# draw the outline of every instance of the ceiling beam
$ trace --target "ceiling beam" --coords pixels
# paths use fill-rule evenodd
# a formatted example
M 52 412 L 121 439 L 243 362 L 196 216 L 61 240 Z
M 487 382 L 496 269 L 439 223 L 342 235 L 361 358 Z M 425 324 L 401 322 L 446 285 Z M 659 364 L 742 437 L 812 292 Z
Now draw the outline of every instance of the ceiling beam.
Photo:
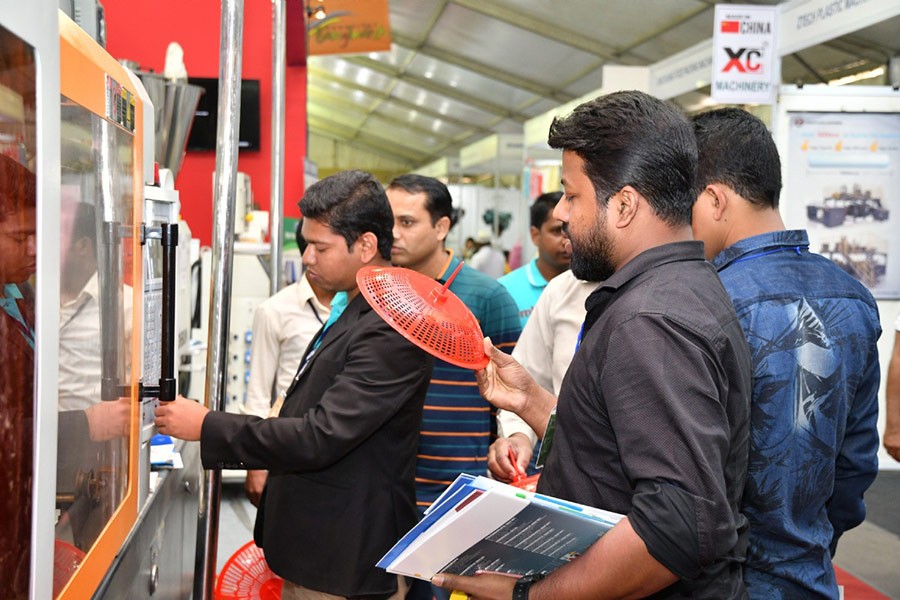
M 399 46 L 417 53 L 475 73 L 484 77 L 498 81 L 521 90 L 563 103 L 570 101 L 574 97 L 570 95 L 532 80 L 523 78 L 503 70 L 464 57 L 460 55 L 436 48 L 426 43 L 418 42 L 401 34 L 392 33 L 392 41 Z
M 327 125 L 314 125 L 310 124 L 309 131 L 314 134 L 321 136 L 336 142 L 342 143 L 368 153 L 386 157 L 392 161 L 399 163 L 409 168 L 413 168 L 419 165 L 418 160 L 412 160 L 408 158 L 394 154 L 377 145 L 370 145 L 364 142 L 357 140 L 349 140 L 340 133 L 330 130 Z
M 714 6 L 706 5 L 689 12 L 682 16 L 661 26 L 652 32 L 630 43 L 626 46 L 617 50 L 613 56 L 620 59 L 642 45 L 658 37 L 667 33 L 703 13 L 708 11 L 713 10 Z M 654 62 L 645 57 L 640 57 L 645 65 Z
M 791 58 L 800 65 L 803 69 L 809 73 L 820 83 L 827 83 L 827 80 L 813 67 L 804 59 L 801 56 L 799 51 L 785 57 L 783 58 Z
M 522 123 L 528 118 L 524 115 L 511 111 L 506 107 L 486 101 L 448 86 L 442 85 L 432 80 L 426 78 L 399 72 L 391 66 L 368 58 L 356 57 L 346 57 L 345 61 L 363 68 L 367 68 L 398 80 L 406 82 L 414 86 L 468 105 L 488 113 L 498 115 Z
M 348 142 L 353 142 L 357 140 L 375 145 L 382 145 L 393 154 L 404 157 L 408 160 L 415 161 L 428 157 L 431 153 L 400 144 L 379 134 L 360 131 L 331 119 L 318 115 L 309 115 L 310 124 L 315 123 L 323 127 L 328 127 L 331 132 L 337 133 L 342 132 Z
M 454 4 L 489 17 L 502 21 L 524 30 L 555 41 L 573 48 L 584 51 L 609 60 L 620 60 L 616 48 L 598 42 L 593 38 L 579 34 L 570 30 L 562 29 L 541 19 L 530 16 L 514 8 L 488 0 L 451 0 Z M 561 5 L 560 10 L 565 10 Z
M 366 112 L 367 118 L 373 116 L 397 127 L 402 127 L 411 131 L 422 135 L 440 139 L 443 142 L 451 141 L 457 136 L 444 134 L 407 122 L 402 121 L 380 113 L 376 113 L 377 107 L 376 108 Z M 359 110 L 359 106 L 337 95 L 326 93 L 315 89 L 309 88 L 309 97 L 323 100 L 323 104 L 330 106 L 341 107 L 348 110 Z
M 328 72 L 315 68 L 308 69 L 311 84 L 317 79 L 324 81 L 333 82 L 352 90 L 358 90 L 370 95 L 375 96 L 404 108 L 418 112 L 426 116 L 442 120 L 454 125 L 465 128 L 477 133 L 490 134 L 496 133 L 489 128 L 476 126 L 472 124 L 421 106 L 415 104 L 379 91 L 336 76 Z M 502 121 L 502 117 L 494 121 L 497 122 Z

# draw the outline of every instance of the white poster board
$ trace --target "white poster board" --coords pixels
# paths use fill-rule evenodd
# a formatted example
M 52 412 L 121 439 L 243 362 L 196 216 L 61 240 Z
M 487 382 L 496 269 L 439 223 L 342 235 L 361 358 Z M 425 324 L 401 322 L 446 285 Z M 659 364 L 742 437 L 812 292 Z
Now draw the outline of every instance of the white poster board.
M 815 113 L 817 117 L 823 115 L 873 117 L 888 115 L 887 121 L 892 122 L 900 112 L 900 92 L 887 87 L 853 86 L 832 87 L 816 85 L 799 89 L 795 86 L 782 86 L 778 104 L 773 112 L 773 132 L 782 159 L 783 189 L 781 197 L 781 211 L 788 228 L 805 228 L 810 225 L 811 250 L 816 250 L 815 236 L 832 228 L 811 226 L 807 209 L 809 202 L 815 202 L 823 191 L 819 186 L 827 187 L 828 183 L 816 183 L 826 172 L 811 170 L 790 146 L 790 138 L 797 136 L 798 132 L 790 133 L 790 120 L 794 113 Z M 864 222 L 847 224 L 848 231 L 864 229 L 888 240 L 886 279 L 882 281 L 882 292 L 875 289 L 883 333 L 878 343 L 878 351 L 881 358 L 881 388 L 879 392 L 879 432 L 883 436 L 885 424 L 885 407 L 884 392 L 887 368 L 894 341 L 894 323 L 900 309 L 900 301 L 888 298 L 887 290 L 897 278 L 897 249 L 900 244 L 900 230 L 897 219 L 900 208 L 900 161 L 897 154 L 900 139 L 889 132 L 874 131 L 869 133 L 883 133 L 875 153 L 881 151 L 888 156 L 891 166 L 872 178 L 869 170 L 851 166 L 836 170 L 834 177 L 840 193 L 841 178 L 867 174 L 865 179 L 859 179 L 861 189 L 882 187 L 885 197 L 882 202 L 890 212 L 888 225 L 879 229 L 870 216 L 868 226 Z M 899 470 L 900 466 L 880 445 L 878 456 L 880 470 Z M 823 135 L 833 126 L 822 123 L 813 126 L 821 128 Z M 851 129 L 849 133 L 864 136 L 866 129 L 855 131 Z
M 822 97 L 785 94 L 779 110 L 779 136 L 784 168 L 783 211 L 788 226 L 808 230 L 811 251 L 825 255 L 868 287 L 877 299 L 900 299 L 900 93 L 893 96 L 894 110 L 888 105 L 892 97 L 868 99 L 845 97 L 837 107 L 832 99 Z M 854 88 L 839 88 L 847 93 Z

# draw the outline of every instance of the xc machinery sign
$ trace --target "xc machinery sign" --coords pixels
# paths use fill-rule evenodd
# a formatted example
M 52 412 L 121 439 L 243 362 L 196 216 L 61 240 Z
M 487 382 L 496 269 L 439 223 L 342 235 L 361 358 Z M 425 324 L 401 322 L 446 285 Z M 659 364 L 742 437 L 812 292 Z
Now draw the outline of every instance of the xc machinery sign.
M 716 5 L 713 44 L 713 71 L 711 81 L 712 99 L 719 103 L 734 104 L 754 103 L 769 104 L 774 102 L 779 79 L 779 64 L 776 49 L 777 6 L 752 6 L 721 4 Z

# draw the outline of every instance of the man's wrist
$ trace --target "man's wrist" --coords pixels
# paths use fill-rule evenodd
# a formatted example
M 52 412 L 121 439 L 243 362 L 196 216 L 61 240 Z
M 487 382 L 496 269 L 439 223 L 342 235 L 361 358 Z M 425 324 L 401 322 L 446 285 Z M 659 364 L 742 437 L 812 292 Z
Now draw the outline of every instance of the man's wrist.
M 526 575 L 517 580 L 513 589 L 512 600 L 528 600 L 531 587 L 534 583 L 542 579 L 545 575 L 541 573 L 538 574 Z

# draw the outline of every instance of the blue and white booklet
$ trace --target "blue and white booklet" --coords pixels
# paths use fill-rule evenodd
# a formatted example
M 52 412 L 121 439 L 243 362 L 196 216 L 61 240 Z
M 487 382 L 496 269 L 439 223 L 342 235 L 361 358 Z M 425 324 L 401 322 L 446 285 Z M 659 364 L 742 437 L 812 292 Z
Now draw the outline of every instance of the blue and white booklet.
M 402 538 L 376 565 L 389 572 L 429 580 L 438 572 L 473 575 L 478 571 L 490 571 L 521 575 L 552 571 L 577 557 L 622 519 L 622 515 L 522 490 L 488 478 L 463 474 L 432 504 L 421 521 Z

